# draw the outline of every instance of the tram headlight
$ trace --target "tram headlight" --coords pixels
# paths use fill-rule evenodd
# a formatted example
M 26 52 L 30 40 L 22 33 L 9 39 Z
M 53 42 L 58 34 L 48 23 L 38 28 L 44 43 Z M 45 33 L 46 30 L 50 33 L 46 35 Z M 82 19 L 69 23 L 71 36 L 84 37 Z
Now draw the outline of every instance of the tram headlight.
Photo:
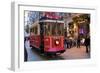
M 59 40 L 57 40 L 55 41 L 56 45 L 59 45 Z

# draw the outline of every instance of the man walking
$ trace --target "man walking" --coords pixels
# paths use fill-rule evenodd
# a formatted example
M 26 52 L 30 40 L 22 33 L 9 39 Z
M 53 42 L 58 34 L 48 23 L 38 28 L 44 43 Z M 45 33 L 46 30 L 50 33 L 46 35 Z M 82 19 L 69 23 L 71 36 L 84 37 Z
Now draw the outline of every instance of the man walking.
M 86 36 L 85 40 L 86 52 L 87 54 L 89 52 L 90 46 L 90 37 L 88 36 Z

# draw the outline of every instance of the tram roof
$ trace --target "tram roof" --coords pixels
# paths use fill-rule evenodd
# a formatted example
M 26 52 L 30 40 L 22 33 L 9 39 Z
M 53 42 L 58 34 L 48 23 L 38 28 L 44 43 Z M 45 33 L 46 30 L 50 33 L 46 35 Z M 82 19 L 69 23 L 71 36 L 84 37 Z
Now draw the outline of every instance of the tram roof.
M 34 26 L 39 25 L 40 22 L 49 22 L 60 23 L 64 23 L 64 21 L 60 20 L 56 20 L 46 19 L 44 20 L 38 20 L 31 25 L 30 28 Z
M 48 20 L 41 20 L 38 22 L 49 22 L 60 23 L 64 23 L 64 21 L 60 20 L 52 20 L 46 19 Z

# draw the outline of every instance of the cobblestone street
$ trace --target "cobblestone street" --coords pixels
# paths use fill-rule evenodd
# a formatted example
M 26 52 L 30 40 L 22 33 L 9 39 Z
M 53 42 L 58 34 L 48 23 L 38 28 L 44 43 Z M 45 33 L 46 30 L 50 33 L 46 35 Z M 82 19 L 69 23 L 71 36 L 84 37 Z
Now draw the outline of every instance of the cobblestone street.
M 40 53 L 34 50 L 34 47 L 32 51 L 32 49 L 27 49 L 28 55 L 28 61 L 38 61 L 51 60 L 65 60 L 78 59 L 86 59 L 90 58 L 90 54 L 88 53 L 86 53 L 85 49 L 86 51 L 85 46 L 82 46 L 79 48 L 74 47 L 69 49 L 66 48 L 66 51 L 63 53 L 55 57 L 49 57 L 44 55 L 40 55 Z
M 72 47 L 74 48 L 66 49 L 66 50 L 63 54 L 59 55 L 65 59 L 83 59 L 90 58 L 90 54 L 88 53 L 86 53 L 85 49 L 86 51 L 85 46 L 81 46 L 80 48 Z

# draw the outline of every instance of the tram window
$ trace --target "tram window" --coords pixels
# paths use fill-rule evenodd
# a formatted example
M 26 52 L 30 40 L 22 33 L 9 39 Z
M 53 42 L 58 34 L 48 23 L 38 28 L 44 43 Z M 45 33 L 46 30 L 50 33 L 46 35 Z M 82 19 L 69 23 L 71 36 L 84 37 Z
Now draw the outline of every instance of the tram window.
M 47 26 L 47 32 L 46 30 L 47 34 L 48 35 L 52 34 L 50 32 L 50 23 L 48 23 Z
M 60 29 L 60 35 L 63 35 L 64 33 L 64 26 L 61 22 L 59 25 Z
M 61 34 L 61 25 L 59 24 L 57 25 L 58 33 L 60 36 Z
M 52 35 L 56 35 L 57 29 L 56 28 L 56 24 L 55 23 L 53 24 L 52 22 Z
M 34 28 L 32 28 L 32 32 L 34 33 Z
M 37 34 L 38 30 L 37 26 L 35 26 L 34 31 L 35 34 Z
M 62 32 L 63 27 L 61 26 L 64 26 L 60 23 L 57 24 L 58 35 L 62 35 L 62 34 L 63 30 Z
M 32 28 L 30 28 L 30 34 L 33 35 L 34 33 L 34 27 Z
M 46 24 L 44 24 L 43 28 L 44 26 L 44 35 L 46 35 Z
M 56 23 L 55 25 L 55 22 L 53 26 L 52 24 L 52 35 L 57 35 L 55 36 L 62 35 L 63 35 L 63 25 L 60 23 Z
M 32 32 L 32 28 L 31 27 L 30 32 Z
M 30 28 L 30 33 L 31 35 L 34 34 L 34 27 L 32 28 Z
M 33 29 L 31 27 L 30 31 L 31 33 Z
M 51 35 L 57 36 L 62 35 L 63 35 L 63 28 L 64 28 L 63 24 L 59 23 L 50 22 L 52 23 L 47 22 L 49 23 L 45 23 L 44 26 L 44 35 L 48 36 Z
M 44 35 L 48 36 L 51 35 L 50 29 L 51 31 L 51 27 L 50 23 L 46 23 L 45 25 L 44 23 Z

